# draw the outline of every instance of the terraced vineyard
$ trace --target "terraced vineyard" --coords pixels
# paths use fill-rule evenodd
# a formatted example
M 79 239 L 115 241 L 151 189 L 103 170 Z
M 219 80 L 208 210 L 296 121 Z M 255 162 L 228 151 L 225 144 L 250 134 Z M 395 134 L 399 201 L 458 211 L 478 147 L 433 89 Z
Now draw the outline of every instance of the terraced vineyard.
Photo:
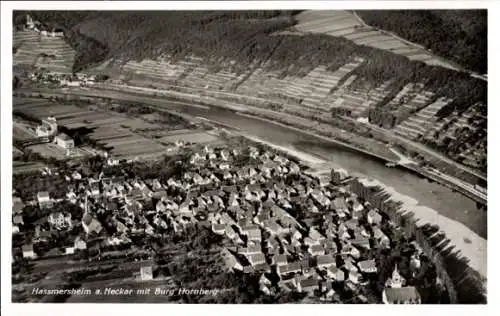
M 13 45 L 15 52 L 13 56 L 13 65 L 27 65 L 34 66 L 38 68 L 44 68 L 50 71 L 62 73 L 71 73 L 75 57 L 75 52 L 71 46 L 65 42 L 63 38 L 43 36 L 33 30 L 24 30 L 20 31 L 14 31 L 13 38 Z
M 439 120 L 437 113 L 452 102 L 451 98 L 441 97 L 421 83 L 408 83 L 401 88 L 392 80 L 388 80 L 377 86 L 353 73 L 363 64 L 364 59 L 353 56 L 349 62 L 336 69 L 330 69 L 328 65 L 319 65 L 301 77 L 281 71 L 274 71 L 261 64 L 242 73 L 232 71 L 228 66 L 215 72 L 200 58 L 190 57 L 177 62 L 145 60 L 141 62 L 127 62 L 122 67 L 122 71 L 129 74 L 131 85 L 154 86 L 161 88 L 157 81 L 172 85 L 198 88 L 210 96 L 215 91 L 260 98 L 282 104 L 285 112 L 304 117 L 322 117 L 321 121 L 328 122 L 332 116 L 332 112 L 339 115 L 346 115 L 354 118 L 369 117 L 372 122 L 378 124 L 377 119 L 370 116 L 370 111 L 376 109 L 385 118 L 394 118 L 386 128 L 394 128 L 395 133 L 412 140 L 420 141 L 438 148 L 444 140 L 453 150 L 448 154 L 464 164 L 474 168 L 482 168 L 481 162 L 485 147 L 484 140 L 475 140 L 474 135 L 464 140 L 469 143 L 461 154 L 453 154 L 457 149 L 455 130 L 434 127 L 445 124 Z M 486 133 L 486 128 L 476 127 L 482 133 Z M 434 138 L 436 132 L 447 135 Z M 452 120 L 456 113 L 449 116 L 446 120 Z M 155 78 L 153 85 L 148 78 Z M 447 148 L 441 149 L 448 153 Z
M 487 121 L 487 107 L 485 103 L 476 103 L 464 113 L 457 113 L 440 121 L 434 126 L 428 129 L 427 133 L 423 134 L 423 141 L 431 145 L 436 146 L 447 153 L 447 154 L 465 165 L 475 168 L 480 168 L 486 164 L 487 148 L 487 139 L 486 135 Z
M 400 123 L 395 129 L 396 133 L 402 136 L 407 137 L 411 139 L 417 139 L 422 136 L 428 133 L 434 126 L 437 122 L 436 113 L 444 106 L 449 103 L 449 100 L 444 99 L 440 99 L 430 104 L 421 110 L 417 112 L 412 116 Z

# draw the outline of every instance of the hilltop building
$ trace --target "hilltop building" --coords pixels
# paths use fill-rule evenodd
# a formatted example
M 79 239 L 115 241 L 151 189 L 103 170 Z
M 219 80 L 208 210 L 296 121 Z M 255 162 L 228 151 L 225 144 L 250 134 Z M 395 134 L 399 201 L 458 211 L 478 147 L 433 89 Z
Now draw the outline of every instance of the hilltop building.
M 29 14 L 27 15 L 26 16 L 26 27 L 29 29 L 34 29 L 35 25 L 35 24 L 33 20 Z
M 64 31 L 61 29 L 57 28 L 53 28 L 49 29 L 47 26 L 43 25 L 38 21 L 34 21 L 30 15 L 26 15 L 26 26 L 25 24 L 26 29 L 33 30 L 39 33 L 44 36 L 57 37 L 64 37 Z
M 49 36 L 54 37 L 64 37 L 64 33 L 63 30 L 59 29 L 52 29 L 52 30 L 49 34 Z

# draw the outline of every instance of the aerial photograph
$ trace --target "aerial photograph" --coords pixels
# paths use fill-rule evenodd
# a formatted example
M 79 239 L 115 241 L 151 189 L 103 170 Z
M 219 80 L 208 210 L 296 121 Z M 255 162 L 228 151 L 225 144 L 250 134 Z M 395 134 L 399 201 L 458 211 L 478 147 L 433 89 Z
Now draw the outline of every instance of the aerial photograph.
M 11 303 L 319 304 L 487 304 L 487 29 L 487 9 L 445 10 L 326 10 L 147 10 L 143 11 L 13 10 L 12 15 L 12 79 L 12 101 L 12 213 L 7 209 L 12 246 L 9 255 L 11 274 Z

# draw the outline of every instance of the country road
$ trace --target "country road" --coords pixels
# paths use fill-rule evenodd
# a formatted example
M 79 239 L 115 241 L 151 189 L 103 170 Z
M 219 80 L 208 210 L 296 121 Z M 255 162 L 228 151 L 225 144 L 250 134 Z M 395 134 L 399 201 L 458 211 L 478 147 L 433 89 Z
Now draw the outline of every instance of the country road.
M 483 180 L 487 181 L 487 176 L 459 163 L 428 147 L 422 144 L 408 139 L 398 135 L 389 130 L 385 129 L 369 123 L 363 123 L 372 129 L 378 132 L 383 134 L 390 139 L 394 139 L 407 145 L 414 147 L 423 152 L 434 157 L 435 158 L 452 165 L 463 171 L 473 175 Z M 358 124 L 360 124 L 355 119 L 349 118 L 344 119 L 350 120 Z

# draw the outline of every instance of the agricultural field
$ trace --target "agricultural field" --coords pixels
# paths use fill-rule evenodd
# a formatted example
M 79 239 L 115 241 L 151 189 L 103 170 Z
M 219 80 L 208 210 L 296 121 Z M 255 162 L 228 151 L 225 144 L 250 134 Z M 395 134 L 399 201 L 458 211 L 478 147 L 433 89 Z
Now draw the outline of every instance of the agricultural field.
M 42 144 L 38 144 L 25 147 L 35 153 L 37 153 L 46 158 L 52 157 L 59 160 L 63 160 L 69 157 L 66 154 L 66 150 L 59 146 L 53 143 L 46 143 Z
M 75 52 L 71 46 L 62 38 L 43 36 L 33 30 L 24 30 L 22 31 L 14 31 L 13 38 L 13 45 L 15 53 L 13 55 L 13 65 L 30 65 L 39 68 L 44 68 L 50 71 L 61 73 L 71 73 L 75 57 Z
M 162 138 L 160 140 L 165 143 L 172 143 L 181 142 L 186 144 L 188 143 L 193 144 L 197 144 L 210 143 L 218 140 L 218 137 L 209 133 L 203 131 L 189 130 L 180 130 L 174 132 L 169 135 Z
M 18 157 L 23 155 L 23 151 L 22 151 L 16 147 L 13 146 L 12 149 L 12 156 L 14 157 Z
M 348 39 L 359 45 L 364 45 L 385 50 L 407 57 L 411 60 L 416 60 L 424 62 L 430 65 L 439 66 L 455 70 L 456 66 L 441 59 L 428 52 L 423 48 L 410 44 L 404 40 L 394 36 L 386 32 L 378 30 L 365 24 L 358 16 L 351 12 L 347 11 L 306 11 L 297 15 L 298 24 L 293 28 L 300 33 L 316 33 L 329 35 Z
M 44 167 L 46 166 L 43 163 L 39 162 L 26 162 L 14 161 L 13 164 L 13 174 L 25 173 L 29 173 L 34 171 L 38 171 Z
M 77 146 L 81 145 L 78 140 L 81 137 L 87 137 L 98 145 L 107 149 L 113 157 L 120 159 L 131 159 L 156 156 L 167 152 L 168 147 L 165 143 L 173 143 L 177 140 L 182 140 L 189 143 L 210 142 L 217 140 L 217 137 L 201 131 L 184 130 L 177 135 L 171 135 L 170 127 L 157 123 L 151 123 L 137 117 L 132 117 L 122 113 L 98 110 L 85 106 L 55 103 L 47 100 L 43 102 L 27 102 L 17 99 L 14 103 L 14 110 L 34 119 L 40 120 L 49 116 L 54 116 L 58 124 L 66 133 L 74 138 Z M 30 146 L 29 149 L 44 156 L 49 156 L 60 158 L 67 157 L 65 151 L 53 144 L 40 144 Z M 144 136 L 142 130 L 152 130 L 161 134 L 165 139 L 156 139 L 149 135 Z M 76 149 L 74 155 L 79 156 L 88 154 L 87 150 Z M 22 133 L 22 129 L 17 132 Z
M 31 139 L 36 137 L 36 134 L 34 130 L 35 127 L 30 124 L 24 122 L 16 121 L 16 119 L 13 123 L 13 139 L 17 139 L 22 141 Z

